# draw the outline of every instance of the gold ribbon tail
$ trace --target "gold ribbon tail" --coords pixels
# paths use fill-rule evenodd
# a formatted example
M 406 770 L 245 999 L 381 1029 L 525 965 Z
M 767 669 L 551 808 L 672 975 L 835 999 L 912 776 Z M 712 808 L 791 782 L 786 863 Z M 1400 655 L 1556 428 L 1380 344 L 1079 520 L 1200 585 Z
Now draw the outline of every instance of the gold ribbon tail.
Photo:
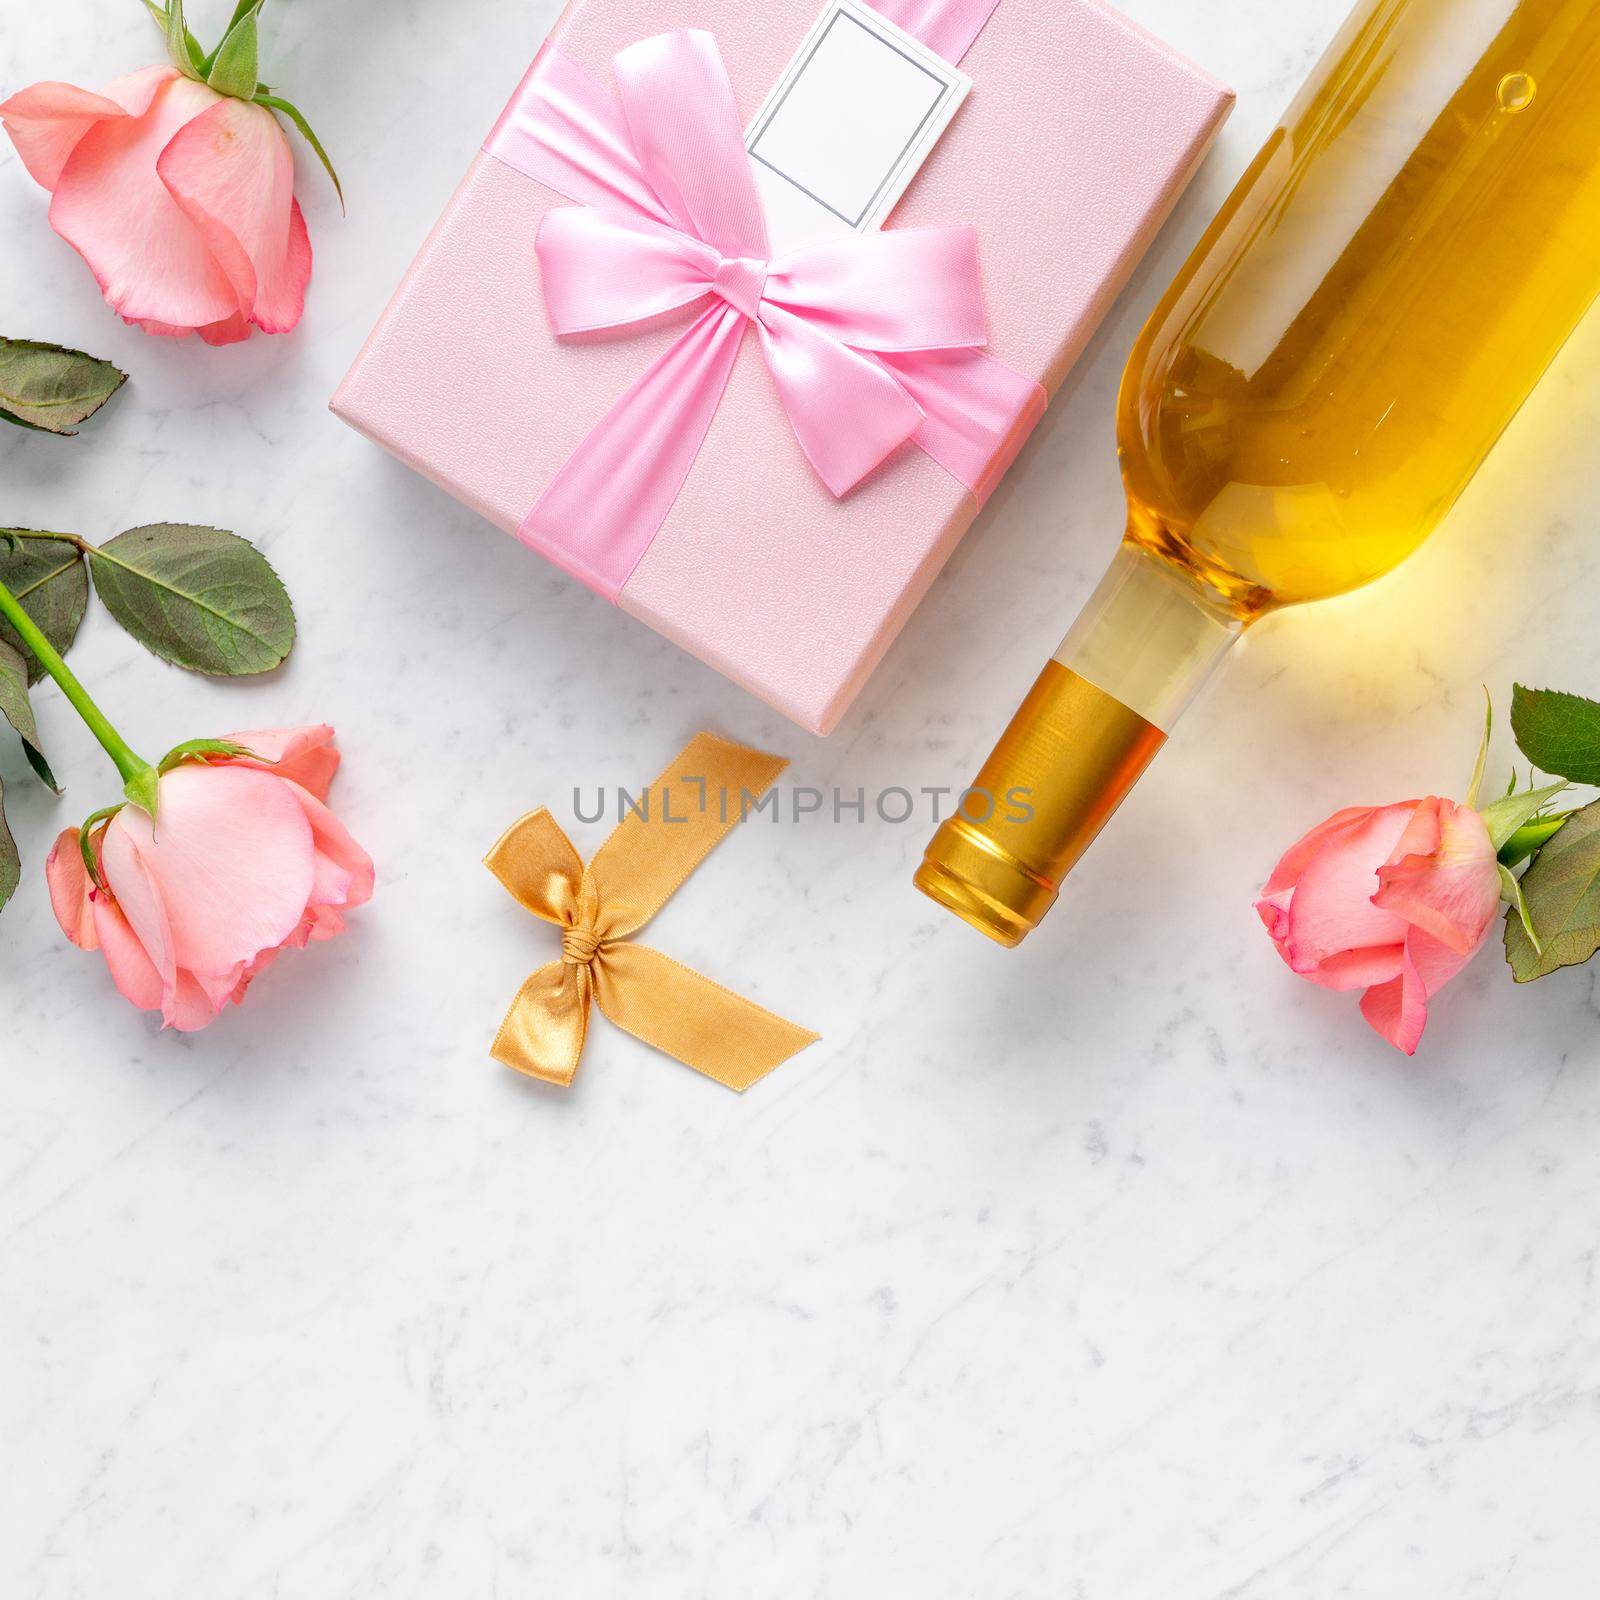
M 608 948 L 596 965 L 595 999 L 601 1011 L 612 1023 L 697 1071 L 741 1093 L 821 1036 L 787 1021 L 652 948 L 629 943 Z

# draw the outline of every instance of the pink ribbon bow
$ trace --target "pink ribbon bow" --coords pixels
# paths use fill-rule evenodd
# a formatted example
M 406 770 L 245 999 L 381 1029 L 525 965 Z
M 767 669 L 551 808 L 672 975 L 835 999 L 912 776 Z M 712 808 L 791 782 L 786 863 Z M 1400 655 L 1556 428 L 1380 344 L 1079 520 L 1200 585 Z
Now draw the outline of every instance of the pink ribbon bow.
M 546 212 L 536 241 L 547 313 L 558 336 L 626 327 L 707 301 L 681 336 L 610 409 L 568 459 L 521 526 L 520 538 L 614 601 L 667 516 L 701 447 L 751 324 L 800 446 L 830 491 L 842 496 L 912 438 L 977 494 L 1006 448 L 1044 409 L 1038 384 L 982 353 L 987 339 L 975 231 L 967 226 L 895 230 L 823 243 L 771 261 L 764 216 L 744 145 L 734 91 L 712 35 L 684 29 L 636 43 L 613 60 L 621 107 L 556 46 L 547 45 L 487 149 L 580 204 Z

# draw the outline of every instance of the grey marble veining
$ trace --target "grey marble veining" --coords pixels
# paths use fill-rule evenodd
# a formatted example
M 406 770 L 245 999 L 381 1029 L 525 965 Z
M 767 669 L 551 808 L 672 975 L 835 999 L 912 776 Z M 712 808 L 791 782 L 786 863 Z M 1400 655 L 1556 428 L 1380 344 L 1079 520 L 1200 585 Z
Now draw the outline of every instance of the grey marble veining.
M 379 865 L 378 897 L 336 944 L 283 960 L 208 1034 L 162 1037 L 54 927 L 40 871 L 49 836 L 110 797 L 110 774 L 54 690 L 37 694 L 42 731 L 69 795 L 56 804 L 0 749 L 26 882 L 0 923 L 0 1593 L 32 1600 L 400 1596 L 1061 1597 L 1065 1600 L 1584 1600 L 1595 1592 L 1594 1463 L 1600 1418 L 1595 1235 L 1600 1194 L 1600 966 L 1519 991 L 1490 952 L 1443 997 L 1413 1063 L 1365 1031 L 1350 1001 L 1291 980 L 1249 908 L 1278 850 L 1337 805 L 1464 788 L 1487 683 L 1503 701 L 1513 677 L 1598 692 L 1600 323 L 1590 320 L 1436 540 L 1383 586 L 1262 628 L 1081 869 L 1046 928 L 1015 955 L 991 948 L 910 890 L 927 825 L 746 826 L 649 930 L 650 941 L 824 1033 L 823 1041 L 741 1100 L 596 1022 L 576 1087 L 563 1095 L 493 1067 L 485 1046 L 520 978 L 556 948 L 477 864 L 505 823 L 543 801 L 569 819 L 572 786 L 641 782 L 702 725 L 792 756 L 794 783 L 916 787 L 964 782 L 1108 558 L 1122 521 L 1109 418 L 1120 365 L 1145 313 L 1337 24 L 1344 0 L 1130 0 L 1128 10 L 1240 88 L 1235 121 L 1017 469 L 838 735 L 814 742 L 475 520 L 331 420 L 324 403 L 557 6 L 278 1 L 266 9 L 271 75 L 307 107 L 344 169 L 348 220 L 307 161 L 301 180 L 318 259 L 308 316 L 295 336 L 218 352 L 146 339 L 114 321 L 9 151 L 0 155 L 0 331 L 83 344 L 132 370 L 131 389 L 77 442 L 0 436 L 0 521 L 104 535 L 158 518 L 232 525 L 268 550 L 297 600 L 303 635 L 289 669 L 267 683 L 219 687 L 161 668 L 93 613 L 74 659 L 137 745 L 244 727 L 331 720 L 348 757 L 334 798 Z M 138 7 L 2 0 L 0 89 L 55 76 L 94 86 L 156 54 Z

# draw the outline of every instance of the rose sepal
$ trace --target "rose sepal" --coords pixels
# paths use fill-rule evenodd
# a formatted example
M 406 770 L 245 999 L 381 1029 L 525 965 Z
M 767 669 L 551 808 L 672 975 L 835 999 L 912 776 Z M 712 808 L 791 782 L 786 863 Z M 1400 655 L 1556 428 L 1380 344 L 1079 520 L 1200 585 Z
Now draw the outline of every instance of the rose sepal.
M 123 809 L 121 804 L 103 808 L 91 814 L 80 827 L 78 835 L 79 851 L 89 878 L 96 888 L 104 890 L 106 886 L 100 875 L 98 861 L 93 846 L 93 833 L 98 826 L 107 823 Z
M 259 37 L 257 21 L 261 0 L 248 4 L 236 16 L 222 42 L 208 60 L 207 85 L 219 93 L 236 99 L 251 100 L 258 91 Z
M 1515 865 L 1524 855 L 1508 861 L 1503 854 L 1510 843 L 1526 825 L 1537 820 L 1554 822 L 1555 818 L 1540 818 L 1540 814 L 1550 802 L 1570 787 L 1566 782 L 1509 794 L 1479 809 L 1496 850 L 1505 865 Z
M 142 763 L 126 774 L 123 792 L 128 802 L 144 812 L 154 821 L 157 815 L 159 773 L 157 768 L 147 763 Z
M 212 759 L 235 760 L 243 759 L 260 762 L 265 765 L 275 765 L 246 747 L 226 740 L 198 739 L 185 742 L 175 747 L 164 756 L 158 766 L 158 774 L 163 776 L 185 762 L 208 764 Z
M 145 7 L 162 31 L 166 40 L 169 59 L 176 70 L 194 81 L 204 82 L 206 73 L 206 55 L 198 41 L 185 24 L 182 0 L 170 0 L 170 4 L 164 5 L 154 0 L 141 0 Z

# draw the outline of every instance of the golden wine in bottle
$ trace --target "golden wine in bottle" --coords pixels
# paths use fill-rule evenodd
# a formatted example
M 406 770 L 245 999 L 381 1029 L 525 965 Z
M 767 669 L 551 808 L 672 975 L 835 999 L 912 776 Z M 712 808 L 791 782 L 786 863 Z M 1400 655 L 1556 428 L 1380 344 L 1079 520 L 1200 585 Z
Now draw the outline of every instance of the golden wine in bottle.
M 1130 511 L 1119 556 L 977 778 L 962 811 L 935 835 L 915 880 L 923 891 L 1001 943 L 1016 945 L 1054 903 L 1061 881 L 1153 758 L 1180 715 L 1236 637 L 1269 611 L 1353 590 L 1397 566 L 1437 526 L 1600 291 L 1600 4 L 1595 0 L 1363 0 L 1227 202 L 1143 331 L 1130 358 L 1119 400 L 1119 451 Z

